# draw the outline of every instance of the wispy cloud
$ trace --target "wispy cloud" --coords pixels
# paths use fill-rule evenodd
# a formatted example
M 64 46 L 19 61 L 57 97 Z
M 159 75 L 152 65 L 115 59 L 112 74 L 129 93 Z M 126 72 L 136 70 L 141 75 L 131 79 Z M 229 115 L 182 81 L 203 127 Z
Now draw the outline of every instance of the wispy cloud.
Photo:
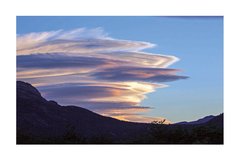
M 167 87 L 161 83 L 188 78 L 184 76 L 175 75 L 180 70 L 166 68 L 176 62 L 179 58 L 172 56 L 144 52 L 141 50 L 152 47 L 156 45 L 148 42 L 125 40 L 121 40 L 112 38 L 100 28 L 91 29 L 81 28 L 68 31 L 61 30 L 36 33 L 31 33 L 17 36 L 17 79 L 29 82 L 38 87 L 45 97 L 49 99 L 54 99 L 62 104 L 73 104 L 88 108 L 104 115 L 110 116 L 124 120 L 139 121 L 145 122 L 162 118 L 147 117 L 143 114 L 151 108 L 140 106 L 141 101 L 145 98 L 148 93 L 155 91 L 156 88 Z
M 17 51 L 18 55 L 23 54 L 49 53 L 56 52 L 65 52 L 78 55 L 82 54 L 84 55 L 88 54 L 88 56 L 93 55 L 97 56 L 96 53 L 104 53 L 116 51 L 135 51 L 155 46 L 153 44 L 146 42 L 141 42 L 125 40 L 119 40 L 108 37 L 106 33 L 104 33 L 102 29 L 89 29 L 79 28 L 74 30 L 68 31 L 64 31 L 62 30 L 46 32 L 35 33 L 31 33 L 17 36 Z

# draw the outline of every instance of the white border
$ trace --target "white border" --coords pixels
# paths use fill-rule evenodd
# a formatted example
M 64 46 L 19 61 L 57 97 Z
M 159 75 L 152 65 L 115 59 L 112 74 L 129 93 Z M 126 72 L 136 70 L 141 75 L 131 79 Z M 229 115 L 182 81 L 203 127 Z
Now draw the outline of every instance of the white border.
M 0 67 L 1 71 L 0 96 L 1 100 L 0 131 L 0 159 L 9 159 L 28 160 L 32 159 L 37 160 L 54 159 L 58 160 L 65 159 L 120 159 L 178 159 L 190 160 L 217 159 L 226 159 L 231 158 L 238 159 L 239 155 L 238 150 L 240 132 L 239 131 L 239 84 L 239 57 L 240 53 L 238 48 L 239 44 L 239 6 L 237 1 L 205 0 L 198 1 L 190 0 L 170 0 L 166 1 L 154 0 L 122 0 L 116 1 L 112 0 L 86 0 L 82 1 L 74 0 L 59 1 L 41 0 L 37 1 L 31 0 L 9 0 L 0 2 L 1 22 L 1 50 Z M 225 61 L 224 66 L 225 84 L 224 88 L 225 144 L 217 146 L 215 145 L 156 145 L 112 145 L 108 146 L 72 145 L 65 145 L 61 146 L 55 145 L 23 146 L 15 144 L 16 130 L 15 98 L 16 90 L 15 82 L 16 72 L 15 58 L 16 26 L 16 15 L 224 15 L 225 26 L 225 42 L 224 55 Z

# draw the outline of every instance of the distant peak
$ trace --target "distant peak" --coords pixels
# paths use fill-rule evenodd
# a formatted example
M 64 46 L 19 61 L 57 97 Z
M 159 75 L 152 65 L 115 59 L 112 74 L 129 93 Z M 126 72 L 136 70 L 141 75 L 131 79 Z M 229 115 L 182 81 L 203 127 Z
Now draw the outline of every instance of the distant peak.
M 197 120 L 188 122 L 186 121 L 175 123 L 176 124 L 201 124 L 205 123 L 209 121 L 215 117 L 217 116 L 210 115 L 208 116 L 206 116 Z

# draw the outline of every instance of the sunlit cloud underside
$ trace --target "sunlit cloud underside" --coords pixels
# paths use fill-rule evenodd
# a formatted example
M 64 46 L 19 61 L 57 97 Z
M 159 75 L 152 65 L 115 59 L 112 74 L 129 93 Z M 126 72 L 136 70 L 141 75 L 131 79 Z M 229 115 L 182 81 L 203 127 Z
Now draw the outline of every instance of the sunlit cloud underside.
M 142 50 L 156 46 L 155 44 L 141 41 L 121 40 L 112 38 L 100 28 L 91 29 L 79 28 L 68 31 L 61 30 L 17 35 L 17 79 L 28 82 L 37 87 L 45 98 L 55 100 L 63 105 L 75 105 L 89 109 L 106 116 L 109 116 L 123 120 L 139 122 L 150 122 L 154 120 L 162 120 L 164 117 L 148 117 L 143 115 L 152 108 L 148 106 L 140 106 L 141 101 L 145 98 L 148 93 L 153 92 L 158 88 L 166 87 L 168 86 L 162 83 L 184 79 L 188 77 L 176 75 L 179 70 L 167 68 L 167 67 L 179 60 L 173 56 L 167 55 L 148 53 Z M 170 124 L 170 121 L 165 122 Z

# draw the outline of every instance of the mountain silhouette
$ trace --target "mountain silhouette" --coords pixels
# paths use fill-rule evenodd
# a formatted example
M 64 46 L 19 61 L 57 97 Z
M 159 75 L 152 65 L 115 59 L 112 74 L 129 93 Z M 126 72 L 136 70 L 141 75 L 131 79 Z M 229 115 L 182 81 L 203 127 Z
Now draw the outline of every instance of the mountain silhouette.
M 211 120 L 215 117 L 217 116 L 210 115 L 208 116 L 207 116 L 203 118 L 199 119 L 195 121 L 188 122 L 186 121 L 175 123 L 176 124 L 202 124 L 207 122 Z
M 155 144 L 153 143 L 161 144 L 173 144 L 180 143 L 184 144 L 201 143 L 206 143 L 223 144 L 223 114 L 215 117 L 210 116 L 206 122 L 206 117 L 195 122 L 202 122 L 200 123 L 192 123 L 192 125 L 187 125 L 177 124 L 169 125 L 150 123 L 139 123 L 123 121 L 108 117 L 103 116 L 83 108 L 75 106 L 62 106 L 54 101 L 48 101 L 42 97 L 40 92 L 30 84 L 21 81 L 17 81 L 17 144 Z M 198 136 L 198 132 L 202 135 L 207 134 L 202 137 Z M 204 131 L 200 130 L 204 127 Z
M 129 136 L 133 136 L 137 134 L 147 126 L 147 124 L 141 123 L 126 122 L 118 120 L 113 118 L 102 116 L 83 108 L 74 106 L 61 106 L 57 104 L 57 102 L 52 101 L 48 101 L 43 98 L 36 88 L 25 82 L 17 81 L 17 133 L 24 135 L 31 135 L 32 137 L 36 137 L 40 139 L 49 138 L 56 138 L 64 136 L 69 129 L 74 129 L 75 134 L 86 138 L 91 137 L 101 136 L 121 139 Z

